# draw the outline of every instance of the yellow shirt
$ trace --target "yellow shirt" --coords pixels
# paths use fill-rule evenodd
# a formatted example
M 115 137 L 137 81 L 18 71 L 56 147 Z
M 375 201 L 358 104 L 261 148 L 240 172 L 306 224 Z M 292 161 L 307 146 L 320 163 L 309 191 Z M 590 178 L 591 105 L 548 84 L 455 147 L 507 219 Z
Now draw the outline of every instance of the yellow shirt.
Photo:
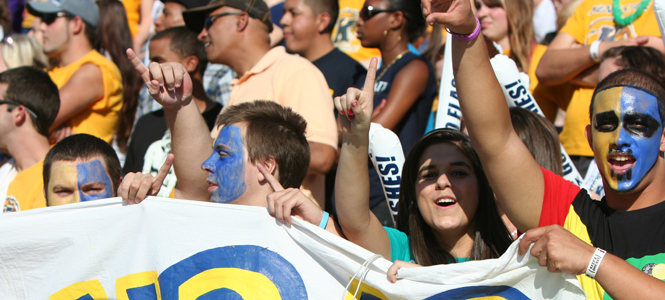
M 356 24 L 359 17 L 359 12 L 362 8 L 364 4 L 364 0 L 339 0 L 339 7 L 340 9 L 336 23 L 331 36 L 336 47 L 357 61 L 367 61 L 373 57 L 379 56 L 380 52 L 378 49 L 362 47 L 360 40 L 358 40 L 356 35 L 357 29 L 357 25 Z
M 123 0 L 122 3 L 125 8 L 129 27 L 130 28 L 131 36 L 133 37 L 137 34 L 138 30 L 138 26 L 140 19 L 140 8 L 141 0 Z
M 588 45 L 597 40 L 612 41 L 638 37 L 647 35 L 660 37 L 661 36 L 653 8 L 653 2 L 648 5 L 641 16 L 630 25 L 620 28 L 614 23 L 611 0 L 585 0 L 580 5 L 561 31 L 569 34 L 574 37 L 577 42 L 584 45 Z M 563 130 L 560 136 L 561 142 L 569 155 L 588 156 L 594 156 L 584 135 L 585 128 L 590 122 L 588 113 L 594 88 L 577 87 L 569 104 Z M 619 4 L 622 8 L 624 17 L 634 13 L 640 4 L 640 0 L 621 0 Z
M 3 212 L 23 211 L 35 208 L 46 207 L 46 200 L 44 195 L 43 176 L 42 178 L 43 166 L 43 160 L 31 167 L 18 172 L 13 180 L 9 185 L 7 192 L 7 196 L 4 202 Z
M 71 117 L 66 123 L 71 126 L 74 132 L 79 133 L 86 133 L 100 138 L 111 143 L 122 106 L 122 90 L 123 92 L 122 79 L 119 70 L 114 63 L 95 50 L 93 50 L 85 56 L 77 61 L 62 68 L 56 67 L 47 72 L 59 89 L 64 86 L 75 72 L 83 65 L 89 63 L 96 65 L 101 69 L 104 89 L 103 97 L 95 102 L 89 107 L 77 114 Z

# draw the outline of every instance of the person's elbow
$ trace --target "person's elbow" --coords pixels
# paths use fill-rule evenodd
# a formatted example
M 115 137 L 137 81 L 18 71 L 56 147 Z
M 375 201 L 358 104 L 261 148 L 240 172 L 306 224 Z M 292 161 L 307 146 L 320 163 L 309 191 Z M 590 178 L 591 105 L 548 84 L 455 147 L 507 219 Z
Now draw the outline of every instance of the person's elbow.
M 310 173 L 327 174 L 330 170 L 335 162 L 336 154 L 336 150 L 332 146 L 313 142 L 309 142 L 311 155 L 309 170 Z
M 548 85 L 548 86 L 561 84 L 562 82 L 561 78 L 557 78 L 554 73 L 551 64 L 546 60 L 546 56 L 544 54 L 543 58 L 538 65 L 535 73 L 538 80 L 539 84 Z

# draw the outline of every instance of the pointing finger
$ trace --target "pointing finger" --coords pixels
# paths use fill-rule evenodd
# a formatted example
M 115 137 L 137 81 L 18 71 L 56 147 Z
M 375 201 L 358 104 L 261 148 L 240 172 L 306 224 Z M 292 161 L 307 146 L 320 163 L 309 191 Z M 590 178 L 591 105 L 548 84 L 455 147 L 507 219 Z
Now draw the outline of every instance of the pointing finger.
M 174 161 L 174 153 L 173 155 L 172 153 L 167 156 L 166 160 L 159 170 L 157 176 L 156 174 L 155 180 L 153 184 L 153 188 L 157 188 L 161 187 L 164 180 L 168 174 Z
M 268 182 L 275 192 L 281 191 L 284 190 L 284 189 L 277 179 L 267 170 L 265 168 L 262 164 L 258 163 L 257 166 L 258 170 L 262 173 Z
M 377 58 L 372 58 L 370 62 L 369 68 L 366 77 L 365 82 L 363 87 L 363 91 L 369 93 L 373 98 L 374 90 L 374 83 L 376 75 L 376 71 L 378 62 Z
M 139 73 L 143 80 L 145 84 L 149 84 L 150 82 L 150 77 L 148 68 L 142 62 L 131 48 L 128 48 L 126 52 L 128 58 L 134 67 L 137 72 Z

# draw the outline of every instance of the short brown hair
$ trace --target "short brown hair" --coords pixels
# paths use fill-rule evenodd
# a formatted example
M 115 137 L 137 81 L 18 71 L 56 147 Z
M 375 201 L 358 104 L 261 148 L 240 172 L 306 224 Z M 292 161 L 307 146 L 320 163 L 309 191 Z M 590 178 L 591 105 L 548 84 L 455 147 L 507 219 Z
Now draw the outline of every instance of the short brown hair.
M 43 174 L 44 190 L 48 189 L 48 185 L 50 178 L 51 165 L 56 161 L 65 161 L 88 160 L 97 157 L 102 158 L 105 168 L 108 173 L 113 185 L 113 196 L 116 197 L 119 182 L 122 172 L 119 160 L 115 151 L 108 143 L 101 139 L 91 135 L 85 134 L 76 134 L 63 139 L 54 146 L 47 154 L 44 160 L 43 167 Z
M 305 134 L 307 124 L 303 117 L 288 108 L 271 101 L 258 100 L 251 102 L 247 102 L 228 107 L 217 117 L 216 126 L 245 122 L 247 126 L 244 141 L 251 162 L 255 163 L 259 160 L 265 160 L 273 157 L 277 164 L 279 172 L 278 180 L 284 188 L 299 188 L 303 181 L 308 171 L 310 160 L 310 150 Z
M 27 66 L 11 69 L 0 73 L 0 83 L 8 84 L 5 94 L 5 100 L 14 102 L 24 106 L 28 109 L 35 113 L 36 117 L 28 114 L 37 132 L 45 137 L 49 137 L 49 130 L 55 120 L 60 107 L 60 100 L 58 88 L 47 73 L 37 68 Z M 14 105 L 9 105 L 10 110 L 14 108 Z

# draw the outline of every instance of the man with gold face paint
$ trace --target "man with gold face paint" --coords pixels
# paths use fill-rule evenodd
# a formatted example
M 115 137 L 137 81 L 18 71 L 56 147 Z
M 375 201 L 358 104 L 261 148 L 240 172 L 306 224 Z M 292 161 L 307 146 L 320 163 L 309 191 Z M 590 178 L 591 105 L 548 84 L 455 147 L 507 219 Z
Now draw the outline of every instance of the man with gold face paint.
M 112 147 L 104 141 L 96 137 L 85 134 L 78 134 L 63 139 L 50 150 L 44 161 L 43 179 L 45 189 L 44 190 L 48 206 L 53 206 L 115 197 L 121 176 L 121 168 L 116 154 Z
M 422 0 L 421 4 L 428 23 L 439 23 L 458 35 L 451 39 L 453 68 L 460 105 L 474 148 L 478 154 L 488 179 L 503 210 L 519 231 L 525 232 L 519 243 L 519 254 L 524 255 L 527 251 L 551 272 L 562 272 L 577 275 L 588 299 L 662 299 L 665 294 L 665 183 L 665 136 L 663 129 L 665 110 L 665 88 L 662 81 L 644 72 L 632 69 L 615 71 L 597 85 L 590 104 L 590 125 L 586 126 L 587 140 L 592 149 L 601 174 L 606 195 L 601 201 L 594 201 L 585 190 L 539 166 L 513 129 L 505 97 L 492 69 L 484 39 L 471 34 L 480 26 L 474 18 L 468 0 Z

